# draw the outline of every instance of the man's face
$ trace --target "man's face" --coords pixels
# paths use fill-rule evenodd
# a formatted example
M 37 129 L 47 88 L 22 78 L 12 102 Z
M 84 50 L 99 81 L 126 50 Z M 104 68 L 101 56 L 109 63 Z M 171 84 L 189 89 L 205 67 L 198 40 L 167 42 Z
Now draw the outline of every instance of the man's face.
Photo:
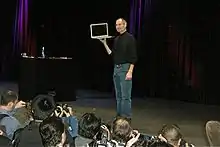
M 121 19 L 118 19 L 116 22 L 116 28 L 117 32 L 122 33 L 126 30 L 126 22 Z

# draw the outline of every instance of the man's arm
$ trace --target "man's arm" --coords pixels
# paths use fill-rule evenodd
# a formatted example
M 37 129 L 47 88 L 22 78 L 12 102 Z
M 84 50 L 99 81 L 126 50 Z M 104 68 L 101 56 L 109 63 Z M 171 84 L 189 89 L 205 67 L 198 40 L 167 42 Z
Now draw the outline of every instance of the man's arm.
M 12 139 L 15 131 L 19 128 L 19 122 L 14 118 L 8 117 L 6 117 L 1 120 L 1 125 L 5 126 L 6 130 L 6 134 L 9 139 Z
M 107 44 L 106 38 L 104 39 L 100 39 L 100 40 L 103 44 L 108 54 L 110 55 L 112 52 L 108 45 Z
M 129 50 L 128 48 L 129 54 L 128 52 L 129 56 L 129 60 L 131 64 L 130 65 L 128 72 L 133 73 L 135 63 L 137 62 L 138 57 L 137 56 L 137 52 L 136 41 L 134 37 L 131 37 L 128 42 L 128 46 Z
M 104 46 L 108 54 L 110 55 L 112 52 L 108 45 L 106 44 L 108 43 L 104 43 Z

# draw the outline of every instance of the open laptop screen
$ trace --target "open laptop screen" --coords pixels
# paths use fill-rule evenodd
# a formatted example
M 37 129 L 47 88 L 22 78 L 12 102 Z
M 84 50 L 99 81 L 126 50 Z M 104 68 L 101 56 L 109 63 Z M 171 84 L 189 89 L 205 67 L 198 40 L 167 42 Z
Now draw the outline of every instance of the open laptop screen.
M 108 37 L 108 24 L 106 23 L 102 23 L 98 24 L 91 24 L 90 26 L 91 38 L 97 38 Z

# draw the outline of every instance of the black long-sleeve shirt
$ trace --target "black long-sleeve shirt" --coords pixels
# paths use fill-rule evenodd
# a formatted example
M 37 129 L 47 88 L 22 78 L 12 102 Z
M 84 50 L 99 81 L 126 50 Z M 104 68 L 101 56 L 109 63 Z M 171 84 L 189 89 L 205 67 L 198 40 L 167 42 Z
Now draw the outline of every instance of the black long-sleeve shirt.
M 114 64 L 121 64 L 128 63 L 135 64 L 137 61 L 137 56 L 136 41 L 135 39 L 130 33 L 126 32 L 120 35 L 115 38 L 113 47 L 112 52 Z

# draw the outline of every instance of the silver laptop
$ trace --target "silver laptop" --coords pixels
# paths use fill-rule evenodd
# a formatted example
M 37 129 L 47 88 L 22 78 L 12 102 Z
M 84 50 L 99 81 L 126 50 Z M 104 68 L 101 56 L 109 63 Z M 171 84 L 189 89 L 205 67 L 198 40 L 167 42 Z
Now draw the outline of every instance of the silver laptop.
M 90 30 L 91 38 L 94 39 L 101 39 L 108 38 L 112 38 L 112 36 L 109 36 L 108 27 L 108 23 L 99 23 L 97 24 L 91 24 L 90 26 Z

